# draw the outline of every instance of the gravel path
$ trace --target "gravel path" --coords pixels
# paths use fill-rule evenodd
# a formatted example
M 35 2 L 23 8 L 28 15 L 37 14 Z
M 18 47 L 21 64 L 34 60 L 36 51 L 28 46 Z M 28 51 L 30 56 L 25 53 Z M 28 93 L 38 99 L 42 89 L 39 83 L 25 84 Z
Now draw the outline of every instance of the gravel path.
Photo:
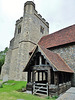
M 57 99 L 55 100 L 75 100 L 75 87 L 72 87 L 68 90 L 62 95 Z

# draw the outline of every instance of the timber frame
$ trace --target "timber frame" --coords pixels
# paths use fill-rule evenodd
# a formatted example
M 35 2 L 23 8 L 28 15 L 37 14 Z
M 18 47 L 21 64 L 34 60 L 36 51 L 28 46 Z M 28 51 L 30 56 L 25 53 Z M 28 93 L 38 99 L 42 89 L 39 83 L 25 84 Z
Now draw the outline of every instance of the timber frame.
M 37 47 L 31 57 L 27 65 L 27 66 L 24 71 L 27 71 L 28 73 L 28 78 L 27 85 L 26 87 L 27 91 L 32 91 L 33 94 L 33 87 L 34 83 L 47 84 L 47 82 L 49 87 L 47 93 L 47 94 L 51 96 L 56 95 L 58 95 L 65 91 L 69 88 L 71 87 L 71 75 L 73 74 L 66 72 L 57 71 L 57 69 L 53 67 L 53 66 L 45 56 L 40 50 L 38 47 Z M 38 91 L 37 93 L 39 93 Z

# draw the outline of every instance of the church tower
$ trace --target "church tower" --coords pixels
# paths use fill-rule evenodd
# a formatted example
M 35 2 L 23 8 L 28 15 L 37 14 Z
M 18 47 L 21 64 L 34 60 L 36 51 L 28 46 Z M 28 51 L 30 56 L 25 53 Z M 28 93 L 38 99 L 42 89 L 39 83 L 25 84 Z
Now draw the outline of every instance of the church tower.
M 1 72 L 2 77 L 7 74 L 9 78 L 9 79 L 13 80 L 11 79 L 16 80 L 28 80 L 26 79 L 25 79 L 26 73 L 22 72 L 26 65 L 29 59 L 29 52 L 33 50 L 33 49 L 36 45 L 40 39 L 42 37 L 48 34 L 49 32 L 49 23 L 43 18 L 42 17 L 35 9 L 35 5 L 34 2 L 30 1 L 27 1 L 24 5 L 24 10 L 23 17 L 22 17 L 18 20 L 16 21 L 15 30 L 14 38 L 10 41 L 10 45 L 9 50 L 7 53 L 5 63 L 2 68 L 2 74 Z

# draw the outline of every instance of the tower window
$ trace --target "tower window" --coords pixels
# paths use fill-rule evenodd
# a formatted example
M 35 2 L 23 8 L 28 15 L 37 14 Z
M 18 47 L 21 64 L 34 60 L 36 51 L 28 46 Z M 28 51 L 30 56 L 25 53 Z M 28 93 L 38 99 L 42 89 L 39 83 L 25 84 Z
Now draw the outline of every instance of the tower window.
M 18 29 L 18 34 L 21 33 L 21 26 L 19 26 Z
M 43 35 L 44 33 L 44 29 L 41 25 L 40 27 L 40 31 Z

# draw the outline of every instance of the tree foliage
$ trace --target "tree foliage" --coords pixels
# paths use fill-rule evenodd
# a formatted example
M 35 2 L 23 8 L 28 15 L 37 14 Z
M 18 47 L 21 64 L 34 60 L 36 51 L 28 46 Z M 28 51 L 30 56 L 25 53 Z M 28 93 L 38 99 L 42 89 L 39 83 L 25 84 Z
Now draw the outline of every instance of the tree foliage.
M 1 74 L 1 69 L 3 65 L 5 60 L 6 52 L 8 51 L 8 47 L 6 47 L 5 50 L 0 52 L 0 72 Z

